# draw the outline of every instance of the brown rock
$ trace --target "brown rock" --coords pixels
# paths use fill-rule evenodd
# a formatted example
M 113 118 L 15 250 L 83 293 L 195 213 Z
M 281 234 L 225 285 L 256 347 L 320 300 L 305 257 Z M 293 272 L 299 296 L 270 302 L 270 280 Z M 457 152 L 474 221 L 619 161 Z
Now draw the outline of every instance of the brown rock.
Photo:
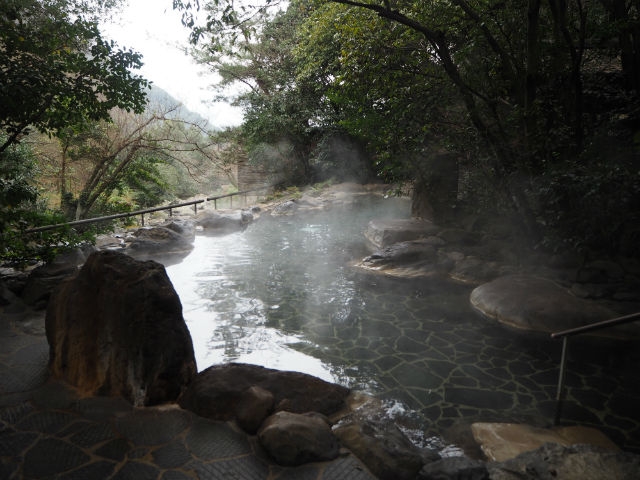
M 327 382 L 307 374 L 269 369 L 255 365 L 231 363 L 229 364 L 212 366 L 198 374 L 179 400 L 181 406 L 203 417 L 218 420 L 233 420 L 237 412 L 237 406 L 252 386 L 257 386 L 273 394 L 276 411 L 284 410 L 296 413 L 303 413 L 313 411 L 328 415 L 341 409 L 349 392 L 347 388 Z
M 262 446 L 277 463 L 282 465 L 293 466 L 309 462 L 331 460 L 337 457 L 339 450 L 338 442 L 332 432 L 328 422 L 316 414 L 299 414 L 281 411 L 267 418 L 258 432 L 258 438 Z
M 539 428 L 523 424 L 495 423 L 473 423 L 471 427 L 474 438 L 481 448 L 486 457 L 491 461 L 503 461 L 514 458 L 524 452 L 536 450 L 546 443 L 555 443 L 567 446 L 577 444 L 589 444 L 613 451 L 619 451 L 617 447 L 608 437 L 598 430 L 582 426 L 559 427 L 551 429 Z
M 423 464 L 421 452 L 402 432 L 398 427 L 391 423 L 369 419 L 357 415 L 351 418 L 343 419 L 340 425 L 334 429 L 334 433 L 340 440 L 342 444 L 350 450 L 381 480 L 411 480 L 415 479 Z
M 256 433 L 262 423 L 269 415 L 273 411 L 274 403 L 274 397 L 272 393 L 258 386 L 251 386 L 242 395 L 237 405 L 235 414 L 238 425 L 246 432 L 252 434 Z
M 196 373 L 192 341 L 183 318 L 180 301 L 162 265 L 152 261 L 141 262 L 115 251 L 103 251 L 92 254 L 77 275 L 63 282 L 50 301 L 46 316 L 46 333 L 50 348 L 50 368 L 53 375 L 66 381 L 87 394 L 120 395 L 136 405 L 151 405 L 175 400 Z

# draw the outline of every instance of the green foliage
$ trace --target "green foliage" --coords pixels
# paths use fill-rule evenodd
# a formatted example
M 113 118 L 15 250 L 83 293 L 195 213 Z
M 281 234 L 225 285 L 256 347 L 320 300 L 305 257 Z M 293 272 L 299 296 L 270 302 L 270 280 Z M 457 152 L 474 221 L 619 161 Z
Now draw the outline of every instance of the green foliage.
M 36 261 L 50 261 L 58 254 L 81 244 L 93 241 L 95 235 L 89 231 L 79 233 L 69 228 L 63 228 L 35 234 L 27 233 L 27 229 L 45 225 L 60 223 L 65 221 L 63 214 L 48 211 L 39 203 L 37 190 L 32 186 L 33 178 L 36 172 L 36 160 L 31 150 L 23 145 L 13 145 L 0 154 L 0 264 L 5 265 L 21 266 Z
M 142 113 L 146 104 L 145 90 L 149 82 L 131 72 L 142 66 L 141 55 L 131 50 L 119 48 L 116 44 L 102 38 L 92 11 L 82 8 L 93 3 L 58 0 L 43 2 L 36 0 L 6 0 L 0 7 L 0 130 L 7 135 L 0 151 L 16 141 L 32 127 L 42 132 L 55 135 L 70 126 L 84 122 L 109 119 L 109 111 L 115 107 Z
M 487 0 L 479 3 L 462 0 L 427 2 L 412 0 L 333 0 L 291 1 L 278 13 L 266 14 L 276 2 L 265 1 L 243 6 L 228 0 L 215 0 L 206 4 L 208 23 L 193 36 L 205 41 L 198 47 L 215 53 L 217 69 L 227 72 L 226 83 L 238 79 L 252 88 L 239 99 L 246 112 L 243 133 L 252 158 L 291 173 L 290 183 L 300 179 L 290 162 L 296 160 L 310 179 L 315 167 L 337 166 L 337 158 L 349 158 L 343 150 L 335 157 L 331 139 L 345 136 L 373 156 L 376 174 L 386 180 L 414 181 L 420 195 L 429 195 L 440 183 L 447 192 L 459 186 L 452 199 L 497 216 L 509 209 L 521 220 L 530 242 L 628 252 L 628 238 L 638 238 L 638 153 L 632 139 L 638 134 L 638 95 L 640 88 L 640 57 L 635 48 L 640 30 L 625 2 L 540 2 Z M 616 71 L 624 81 L 610 82 Z M 625 119 L 627 127 L 610 120 L 615 118 Z M 227 52 L 233 60 L 225 64 L 221 60 Z M 612 154 L 611 143 L 620 145 Z

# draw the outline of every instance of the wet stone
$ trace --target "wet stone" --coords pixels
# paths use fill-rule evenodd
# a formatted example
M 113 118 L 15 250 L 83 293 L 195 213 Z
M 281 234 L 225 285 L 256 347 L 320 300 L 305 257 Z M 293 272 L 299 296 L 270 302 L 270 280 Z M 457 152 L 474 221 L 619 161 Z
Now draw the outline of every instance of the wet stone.
M 76 480 L 99 479 L 111 478 L 115 469 L 116 463 L 105 461 L 98 461 L 78 468 L 68 473 L 58 476 L 56 480 Z
M 412 339 L 405 336 L 400 336 L 396 341 L 396 346 L 397 350 L 401 352 L 412 353 L 421 353 L 428 350 L 428 346 L 423 343 L 417 341 Z
M 111 439 L 114 437 L 113 431 L 109 425 L 104 423 L 96 424 L 89 423 L 68 439 L 73 443 L 82 447 L 90 447 Z
M 116 419 L 115 425 L 119 432 L 129 439 L 135 445 L 144 445 L 148 446 L 159 445 L 169 442 L 176 436 L 187 429 L 190 424 L 190 417 L 188 412 L 176 409 L 168 410 L 145 409 L 143 410 L 137 410 Z
M 395 357 L 391 356 L 382 356 L 378 358 L 373 362 L 376 366 L 381 372 L 386 372 L 395 367 L 403 361 Z
M 244 434 L 234 431 L 231 427 L 224 423 L 210 421 L 203 419 L 195 420 L 186 437 L 186 445 L 189 451 L 198 458 L 202 460 L 207 461 L 244 455 L 251 453 L 251 449 L 246 436 Z
M 452 387 L 454 388 L 445 388 L 445 401 L 459 405 L 466 405 L 481 408 L 485 408 L 495 410 L 506 410 L 513 407 L 513 395 L 505 392 L 478 389 L 462 388 Z
M 237 458 L 228 459 L 205 463 L 197 462 L 193 462 L 187 465 L 184 469 L 191 469 L 195 471 L 197 478 L 217 480 L 230 479 L 255 480 L 263 480 L 269 477 L 269 469 L 267 465 L 253 456 L 245 456 Z
M 33 444 L 38 436 L 36 433 L 26 433 L 22 432 L 14 433 L 1 432 L 0 437 L 0 457 L 17 457 L 28 447 Z
M 440 387 L 442 383 L 442 379 L 436 376 L 422 368 L 416 368 L 416 366 L 408 364 L 402 364 L 392 370 L 391 373 L 398 381 L 402 385 L 409 387 L 419 387 L 435 389 Z
M 64 412 L 48 410 L 46 411 L 36 412 L 23 419 L 23 420 L 16 425 L 17 429 L 25 431 L 32 431 L 53 434 L 63 429 L 70 423 L 76 420 L 77 416 Z
M 51 477 L 72 469 L 76 468 L 90 460 L 90 457 L 77 447 L 61 440 L 49 438 L 38 441 L 25 455 L 23 469 L 25 477 L 30 478 Z
M 95 450 L 95 454 L 99 456 L 119 462 L 126 458 L 127 454 L 132 448 L 128 441 L 123 438 L 118 438 L 108 442 Z
M 354 347 L 346 352 L 346 355 L 351 358 L 358 360 L 372 360 L 380 356 L 374 351 L 364 347 Z
M 127 463 L 113 476 L 113 480 L 127 480 L 150 479 L 154 479 L 158 477 L 160 472 L 156 466 L 136 461 L 132 461 Z
M 165 470 L 160 478 L 160 480 L 193 480 L 192 476 L 180 471 L 174 470 Z
M 189 461 L 192 458 L 184 445 L 180 443 L 175 442 L 160 448 L 154 451 L 153 454 L 154 463 L 164 469 L 180 467 Z

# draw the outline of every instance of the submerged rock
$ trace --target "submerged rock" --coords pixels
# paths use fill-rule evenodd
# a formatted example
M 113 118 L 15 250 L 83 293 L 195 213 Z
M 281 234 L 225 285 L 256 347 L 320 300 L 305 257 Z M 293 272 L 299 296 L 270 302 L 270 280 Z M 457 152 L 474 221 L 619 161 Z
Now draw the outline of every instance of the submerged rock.
M 175 400 L 196 373 L 195 359 L 190 335 L 182 315 L 181 303 L 162 265 L 152 261 L 141 262 L 116 251 L 101 251 L 91 255 L 77 275 L 63 282 L 51 298 L 46 315 L 46 333 L 50 348 L 49 364 L 53 376 L 64 380 L 87 394 L 122 396 L 137 406 L 152 405 Z

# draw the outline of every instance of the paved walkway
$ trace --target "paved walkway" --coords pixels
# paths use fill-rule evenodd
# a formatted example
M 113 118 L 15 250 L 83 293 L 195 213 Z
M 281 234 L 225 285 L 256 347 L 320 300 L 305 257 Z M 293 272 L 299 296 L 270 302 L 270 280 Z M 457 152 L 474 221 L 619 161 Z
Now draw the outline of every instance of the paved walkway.
M 376 480 L 352 454 L 345 454 L 330 462 L 309 464 L 298 467 L 282 467 L 272 463 L 255 440 L 228 423 L 210 421 L 174 406 L 135 409 L 124 400 L 105 397 L 80 398 L 73 389 L 48 378 L 48 345 L 44 334 L 44 312 L 32 312 L 18 304 L 0 308 L 0 479 L 151 479 L 170 480 L 193 479 L 292 480 Z

